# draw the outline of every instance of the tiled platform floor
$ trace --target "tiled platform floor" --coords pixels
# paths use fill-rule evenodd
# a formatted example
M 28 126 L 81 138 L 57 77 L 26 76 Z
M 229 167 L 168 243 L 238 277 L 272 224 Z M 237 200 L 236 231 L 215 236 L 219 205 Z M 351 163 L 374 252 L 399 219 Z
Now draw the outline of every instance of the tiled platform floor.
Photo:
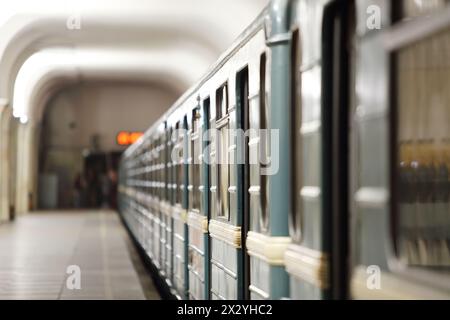
M 115 212 L 106 210 L 38 212 L 22 216 L 12 223 L 0 225 L 0 299 L 159 299 L 152 282 L 144 270 L 126 231 Z M 67 269 L 68 265 L 78 265 L 81 271 L 81 289 L 68 289 L 66 282 L 68 276 Z

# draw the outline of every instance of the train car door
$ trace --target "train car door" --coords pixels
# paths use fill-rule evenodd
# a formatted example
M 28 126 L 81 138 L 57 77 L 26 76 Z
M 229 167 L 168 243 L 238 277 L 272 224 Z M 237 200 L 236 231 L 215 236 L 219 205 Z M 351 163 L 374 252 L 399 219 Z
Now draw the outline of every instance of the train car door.
M 349 180 L 349 136 L 350 128 L 349 124 L 350 104 L 350 91 L 352 79 L 352 44 L 354 25 L 354 13 L 352 1 L 334 1 L 325 7 L 324 12 L 322 31 L 322 114 L 323 129 L 322 134 L 322 174 L 323 230 L 324 251 L 329 252 L 329 286 L 324 298 L 337 299 L 343 299 L 347 296 L 348 286 L 348 256 L 349 216 L 348 202 Z
M 349 108 L 350 64 L 351 56 L 349 46 L 352 35 L 352 2 L 336 0 L 325 4 L 321 2 L 298 2 L 292 33 L 291 73 L 292 135 L 292 207 L 290 217 L 290 233 L 292 241 L 285 254 L 285 265 L 290 277 L 290 298 L 295 299 L 340 299 L 346 296 L 347 278 L 348 194 L 348 150 L 349 128 L 348 124 Z
M 250 224 L 249 209 L 249 197 L 248 193 L 249 185 L 249 164 L 248 136 L 244 135 L 243 140 L 237 140 L 237 150 L 239 150 L 237 154 L 237 175 L 238 181 L 237 185 L 238 203 L 237 209 L 238 215 L 238 220 L 241 226 L 241 249 L 239 261 L 240 267 L 238 271 L 238 290 L 241 291 L 241 299 L 249 299 L 250 269 L 250 261 L 246 248 L 246 239 Z M 247 66 L 237 74 L 236 82 L 237 100 L 236 124 L 237 129 L 242 129 L 245 133 L 249 126 L 249 74 Z
M 384 17 L 377 29 L 365 23 L 367 6 L 357 1 L 358 23 L 358 48 L 355 93 L 358 103 L 355 107 L 353 118 L 355 133 L 352 142 L 352 182 L 354 186 L 351 199 L 352 227 L 352 251 L 351 298 L 360 299 L 448 299 L 450 295 L 449 275 L 450 265 L 450 225 L 449 202 L 450 168 L 449 117 L 450 96 L 448 91 L 450 51 L 450 5 L 448 1 L 381 1 L 378 9 Z

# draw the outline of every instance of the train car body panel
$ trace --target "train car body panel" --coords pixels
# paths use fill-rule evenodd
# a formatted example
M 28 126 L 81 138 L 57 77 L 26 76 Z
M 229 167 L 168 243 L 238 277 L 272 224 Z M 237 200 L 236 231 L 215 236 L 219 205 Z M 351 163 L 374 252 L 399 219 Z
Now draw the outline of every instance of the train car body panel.
M 450 158 L 448 119 L 449 91 L 441 84 L 448 83 L 450 8 L 448 1 L 436 1 L 429 5 L 415 1 L 363 0 L 348 1 L 340 0 L 274 0 L 201 80 L 189 90 L 134 144 L 126 150 L 121 161 L 119 210 L 131 232 L 150 258 L 175 297 L 179 299 L 248 299 L 449 298 L 448 271 L 450 257 L 448 229 Z
M 425 5 L 408 1 L 378 1 L 377 5 L 386 15 L 381 28 L 372 30 L 367 27 L 367 14 L 363 11 L 372 1 L 360 1 L 358 5 L 358 19 L 359 49 L 356 77 L 356 98 L 358 102 L 352 113 L 355 120 L 355 130 L 352 141 L 354 149 L 352 166 L 354 170 L 352 177 L 353 267 L 351 281 L 351 294 L 352 298 L 375 299 L 448 299 L 450 295 L 449 281 L 441 281 L 448 276 L 448 268 L 450 261 L 448 237 L 449 224 L 443 217 L 448 215 L 448 196 L 439 197 L 440 190 L 444 190 L 442 184 L 433 189 L 439 178 L 433 178 L 434 172 L 442 172 L 444 181 L 448 181 L 448 160 L 443 156 L 448 134 L 437 129 L 447 126 L 437 119 L 448 117 L 450 100 L 438 84 L 447 82 L 434 71 L 438 69 L 448 73 L 450 13 L 450 5 L 444 1 Z M 439 116 L 433 120 L 424 114 L 433 112 L 429 108 L 433 103 L 425 93 L 426 83 L 433 84 L 434 99 L 441 99 L 441 106 L 447 105 L 447 111 L 434 104 L 434 114 Z M 418 116 L 425 105 L 428 112 Z
M 322 64 L 323 18 L 325 9 L 330 1 L 301 1 L 296 1 L 295 13 L 291 28 L 293 36 L 292 56 L 293 70 L 292 83 L 293 97 L 291 101 L 292 105 L 293 166 L 293 193 L 290 223 L 291 236 L 294 241 L 288 248 L 285 254 L 286 268 L 290 275 L 290 297 L 294 299 L 322 299 L 328 297 L 330 286 L 329 278 L 330 262 L 330 247 L 325 231 L 327 227 L 327 213 L 324 209 L 324 192 L 323 185 L 324 174 L 322 162 L 324 155 L 323 133 L 327 125 L 323 117 L 323 92 L 322 87 L 323 81 Z

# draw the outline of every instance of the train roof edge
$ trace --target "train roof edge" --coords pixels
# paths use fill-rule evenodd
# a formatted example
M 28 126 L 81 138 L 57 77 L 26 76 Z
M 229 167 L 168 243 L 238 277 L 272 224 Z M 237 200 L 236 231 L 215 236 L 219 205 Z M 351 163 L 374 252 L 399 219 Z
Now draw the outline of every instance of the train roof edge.
M 204 76 L 192 86 L 174 102 L 170 108 L 155 122 L 148 128 L 140 139 L 126 149 L 123 154 L 122 158 L 130 156 L 143 142 L 145 138 L 152 134 L 165 122 L 168 117 L 190 97 L 223 66 L 226 62 L 260 30 L 264 27 L 265 20 L 269 13 L 269 9 L 270 5 L 267 5 L 253 21 L 238 37 L 229 48 L 220 56 L 216 62 L 212 64 Z

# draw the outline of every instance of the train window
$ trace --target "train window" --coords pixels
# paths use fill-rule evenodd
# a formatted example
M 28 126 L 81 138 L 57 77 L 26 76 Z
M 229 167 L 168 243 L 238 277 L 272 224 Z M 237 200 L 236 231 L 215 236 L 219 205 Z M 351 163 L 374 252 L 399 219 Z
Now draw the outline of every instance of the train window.
M 139 174 L 138 178 L 144 182 L 145 180 L 145 183 L 148 179 L 147 180 L 148 172 L 148 166 L 147 153 L 148 143 L 143 143 L 142 146 L 142 152 L 141 150 L 142 156 L 142 169 L 141 174 Z M 146 194 L 150 193 L 149 192 L 149 189 L 145 187 L 142 191 Z
M 190 155 L 191 159 L 190 168 L 190 180 L 191 185 L 190 198 L 190 204 L 191 210 L 196 210 L 197 212 L 200 208 L 200 194 L 199 190 L 200 182 L 200 169 L 199 156 L 201 151 L 200 148 L 201 139 L 199 137 L 200 115 L 200 111 L 198 107 L 192 111 L 192 121 Z
M 166 127 L 164 131 L 164 146 L 163 167 L 164 172 L 163 187 L 163 198 L 167 201 L 169 200 L 168 196 L 168 192 L 167 190 L 170 179 L 170 166 L 168 165 L 169 159 L 169 153 L 170 147 L 169 149 L 170 141 L 169 142 L 170 137 L 169 128 Z
M 146 184 L 149 195 L 153 195 L 153 191 L 151 187 L 151 183 L 153 179 L 152 164 L 153 164 L 152 155 L 153 148 L 153 144 L 151 140 L 149 140 L 148 148 L 145 148 L 145 154 L 147 159 L 145 168 L 147 172 L 147 184 Z
M 293 124 L 292 127 L 293 146 L 292 159 L 293 167 L 292 169 L 294 173 L 292 181 L 293 199 L 293 206 L 290 219 L 291 234 L 294 240 L 299 241 L 301 237 L 302 215 L 301 211 L 302 205 L 302 200 L 301 193 L 303 172 L 302 171 L 302 152 L 301 125 L 302 123 L 300 99 L 301 95 L 301 78 L 300 67 L 301 59 L 300 54 L 301 52 L 300 47 L 299 30 L 295 29 L 292 36 L 291 57 L 292 64 L 291 73 L 291 78 L 292 86 L 291 91 L 292 117 Z
M 150 192 L 152 196 L 155 196 L 155 193 L 154 182 L 156 178 L 155 165 L 156 161 L 155 156 L 155 149 L 156 141 L 155 139 L 152 143 L 151 149 L 149 150 L 151 158 L 150 162 L 150 166 L 149 168 L 151 173 L 150 186 Z
M 249 199 L 250 205 L 249 209 L 250 213 L 250 228 L 255 231 L 262 232 L 267 231 L 269 219 L 269 176 L 263 174 L 266 167 L 270 165 L 270 133 L 266 130 L 270 127 L 268 122 L 269 116 L 268 92 L 270 92 L 268 85 L 267 79 L 271 79 L 268 75 L 269 71 L 267 67 L 267 57 L 266 53 L 262 53 L 260 57 L 259 70 L 259 92 L 258 99 L 251 99 L 249 102 L 249 124 L 250 134 L 248 142 L 249 164 Z
M 229 174 L 228 147 L 229 143 L 228 134 L 228 125 L 219 130 L 218 132 L 217 147 L 216 154 L 218 162 L 218 210 L 217 215 L 224 217 L 227 219 L 229 218 L 228 210 L 229 208 L 229 197 L 228 193 L 229 183 Z
M 164 165 L 163 167 L 164 161 L 164 136 L 162 133 L 159 140 L 159 150 L 158 169 L 159 173 L 158 178 L 158 194 L 160 201 L 164 196 L 163 192 L 164 172 Z
M 155 145 L 154 143 L 151 150 L 150 151 L 151 156 L 152 154 L 150 166 L 151 174 L 151 178 L 150 183 L 151 181 L 150 187 L 151 193 L 154 197 L 155 195 L 155 193 L 154 182 L 156 178 L 156 173 L 154 167 L 156 160 L 154 155 L 154 151 Z M 146 185 L 148 185 L 147 183 Z M 155 142 L 156 144 L 156 141 Z M 144 184 L 143 185 L 144 187 Z
M 170 133 L 170 152 L 168 156 L 168 162 L 170 163 L 169 170 L 169 186 L 168 195 L 170 199 L 171 203 L 174 203 L 176 199 L 176 195 L 174 193 L 176 185 L 176 180 L 177 174 L 176 176 L 177 165 L 175 161 L 173 161 L 172 157 L 172 153 L 175 152 L 176 138 L 175 133 L 177 128 L 173 127 L 172 126 Z
M 216 92 L 216 120 L 220 119 L 227 115 L 228 109 L 228 95 L 227 84 L 224 84 L 223 86 L 219 88 Z
M 172 128 L 168 128 L 165 132 L 165 139 L 164 160 L 164 184 L 165 182 L 164 189 L 164 198 L 166 201 L 170 201 L 169 194 L 169 189 L 171 186 L 171 164 L 170 160 L 171 144 L 171 140 Z
M 151 183 L 152 193 L 155 198 L 157 195 L 156 182 L 158 178 L 157 175 L 156 165 L 158 160 L 157 158 L 157 154 L 156 149 L 158 144 L 158 140 L 156 138 L 154 141 L 153 147 L 151 151 L 152 155 L 152 162 L 151 166 L 152 174 L 152 179 Z
M 443 9 L 446 5 L 450 4 L 450 0 L 424 0 L 418 1 L 404 0 L 399 2 L 400 10 L 400 14 L 402 18 L 411 18 L 420 16 L 424 15 L 428 15 Z
M 162 180 L 162 172 L 161 168 L 162 156 L 161 146 L 162 142 L 162 137 L 160 136 L 157 141 L 156 154 L 156 163 L 155 167 L 156 173 L 156 184 L 155 182 L 156 195 L 160 200 L 161 198 L 161 190 L 160 183 Z
M 209 141 L 203 137 L 204 132 L 208 130 L 209 126 L 209 112 L 210 100 L 208 96 L 203 102 L 202 114 L 201 119 L 199 125 L 199 129 L 198 134 L 200 138 L 200 142 L 201 144 L 199 152 L 199 156 L 201 160 L 199 165 L 200 175 L 199 198 L 200 196 L 200 211 L 205 215 L 209 214 L 208 206 L 208 202 L 205 198 L 204 193 L 206 194 L 207 190 L 205 189 L 209 184 L 209 168 L 207 159 L 209 159 L 209 154 L 206 154 L 205 150 L 209 149 Z M 204 162 L 206 162 L 207 170 L 203 166 Z
M 159 174 L 157 169 L 158 161 L 158 155 L 157 148 L 159 144 L 159 139 L 155 139 L 155 143 L 152 151 L 153 155 L 153 162 L 152 166 L 153 178 L 152 184 L 153 194 L 156 198 L 158 195 L 158 193 L 157 182 L 159 178 L 158 176 Z
M 217 183 L 218 173 L 218 167 L 216 159 L 217 140 L 217 136 L 215 116 L 215 107 L 209 109 L 209 129 L 211 129 L 209 136 L 208 136 L 210 144 L 209 161 L 209 166 L 210 174 L 209 172 L 210 185 L 209 192 L 210 190 L 209 199 L 211 199 L 210 212 L 211 217 L 217 217 L 218 189 Z
M 269 115 L 269 110 L 267 101 L 268 97 L 266 83 L 266 79 L 270 79 L 266 73 L 266 66 L 267 64 L 266 53 L 262 53 L 260 61 L 260 98 L 259 123 L 260 129 L 265 130 L 269 129 L 268 123 Z M 267 175 L 260 174 L 260 195 L 261 217 L 261 225 L 262 229 L 266 230 L 268 225 L 268 214 L 269 180 Z M 269 164 L 270 158 L 269 154 L 270 152 L 270 136 L 266 130 L 265 135 L 260 132 L 259 151 L 259 160 L 262 168 Z
M 159 196 L 160 200 L 162 200 L 164 196 L 163 188 L 165 176 L 164 165 L 164 136 L 162 133 L 160 137 L 159 152 L 159 158 L 158 162 L 159 172 L 159 177 L 158 186 Z
M 450 81 L 450 28 L 401 49 L 395 53 L 396 69 L 396 77 L 395 84 L 398 91 L 395 95 L 397 111 L 395 148 L 397 163 L 395 172 L 396 190 L 396 201 L 394 211 L 394 232 L 397 255 L 405 264 L 442 270 L 450 267 L 450 150 L 450 96 L 448 88 Z
M 182 204 L 182 191 L 183 193 L 182 187 L 183 179 L 182 160 L 181 160 L 177 162 L 175 166 L 176 170 L 176 183 L 175 202 L 179 204 Z M 183 147 L 182 144 L 182 132 L 180 124 L 180 122 L 177 122 L 176 127 L 176 143 L 175 147 L 177 150 L 178 154 L 180 154 L 178 151 Z
M 226 120 L 228 109 L 227 84 L 225 84 L 216 91 L 216 126 L 217 130 L 216 149 L 217 177 L 217 210 L 216 215 L 229 220 L 229 195 L 228 190 L 230 182 L 229 171 L 229 126 L 227 118 Z

